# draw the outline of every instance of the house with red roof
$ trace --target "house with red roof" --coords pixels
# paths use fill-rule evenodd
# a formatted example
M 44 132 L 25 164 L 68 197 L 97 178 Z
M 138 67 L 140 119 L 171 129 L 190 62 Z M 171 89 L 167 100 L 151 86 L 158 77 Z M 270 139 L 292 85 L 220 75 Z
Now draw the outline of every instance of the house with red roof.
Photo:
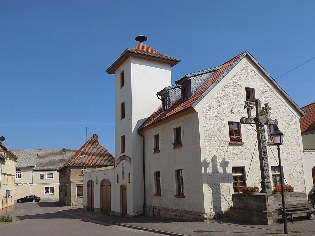
M 301 119 L 300 123 L 302 135 L 303 144 L 304 148 L 304 168 L 305 175 L 306 189 L 307 193 L 311 190 L 314 185 L 315 187 L 315 102 L 301 108 L 305 113 L 304 117 Z
M 271 119 L 278 119 L 278 126 L 285 135 L 285 141 L 281 149 L 285 183 L 293 186 L 297 192 L 305 192 L 305 187 L 302 157 L 303 153 L 301 133 L 299 122 L 304 113 L 248 51 L 243 52 L 217 66 L 185 75 L 172 85 L 171 78 L 171 68 L 181 61 L 156 51 L 141 41 L 136 47 L 126 49 L 106 71 L 115 76 L 115 169 L 108 171 L 101 171 L 85 174 L 84 184 L 88 192 L 93 189 L 93 204 L 106 212 L 131 215 L 145 214 L 166 217 L 198 219 L 212 218 L 229 210 L 232 205 L 232 195 L 241 193 L 244 186 L 260 186 L 261 177 L 256 130 L 252 125 L 240 124 L 240 118 L 248 116 L 243 104 L 259 99 L 263 104 L 267 102 L 272 109 L 270 113 Z M 270 125 L 265 127 L 268 146 L 270 180 L 275 188 L 279 183 L 279 173 L 277 151 L 271 136 L 274 126 Z M 106 181 L 101 193 L 95 182 Z M 84 205 L 88 205 L 92 202 L 86 198 Z M 106 191 L 112 191 L 108 195 Z
M 58 170 L 59 174 L 59 181 L 60 185 L 59 194 L 59 201 L 66 205 L 83 206 L 83 176 L 86 171 L 90 171 L 112 169 L 114 166 L 114 156 L 105 148 L 99 143 L 97 134 L 94 134 L 80 149 L 76 151 L 74 155 L 69 158 Z

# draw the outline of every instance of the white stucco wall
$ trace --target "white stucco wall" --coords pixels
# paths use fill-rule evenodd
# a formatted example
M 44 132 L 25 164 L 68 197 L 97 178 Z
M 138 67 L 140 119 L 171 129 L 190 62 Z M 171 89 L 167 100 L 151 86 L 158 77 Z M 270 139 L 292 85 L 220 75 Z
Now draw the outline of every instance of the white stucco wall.
M 315 168 L 315 149 L 311 149 L 313 150 L 304 150 L 304 155 L 303 159 L 304 169 L 305 178 L 306 186 L 306 193 L 309 193 L 312 188 L 314 184 L 313 185 L 312 169 Z
M 271 109 L 271 118 L 278 120 L 280 130 L 285 134 L 284 143 L 281 147 L 281 151 L 282 163 L 284 167 L 284 175 L 286 183 L 294 186 L 295 191 L 305 192 L 304 176 L 302 162 L 302 139 L 300 134 L 299 115 L 277 91 L 270 83 L 266 81 L 265 77 L 249 59 L 245 58 L 202 100 L 195 108 L 198 114 L 200 125 L 201 161 L 209 164 L 208 172 L 208 176 L 205 176 L 203 190 L 205 194 L 205 198 L 204 207 L 206 212 L 216 212 L 225 211 L 232 205 L 231 198 L 233 192 L 231 171 L 233 166 L 245 166 L 247 181 L 248 186 L 260 186 L 260 171 L 255 128 L 250 125 L 241 125 L 241 131 L 244 144 L 239 146 L 229 145 L 228 121 L 232 121 L 239 122 L 241 117 L 248 117 L 244 108 L 245 94 L 245 87 L 250 87 L 255 89 L 256 98 L 260 99 L 263 104 L 268 102 Z M 269 166 L 277 165 L 277 151 L 275 146 L 268 146 Z
M 115 153 L 116 159 L 123 155 L 129 156 L 131 159 L 132 170 L 131 175 L 132 181 L 127 187 L 128 215 L 137 215 L 143 212 L 143 178 L 142 137 L 138 134 L 137 129 L 147 117 L 153 113 L 160 105 L 160 101 L 155 94 L 167 86 L 171 86 L 171 73 L 170 66 L 167 64 L 131 57 L 115 72 Z M 125 153 L 120 153 L 120 137 L 125 134 Z M 120 113 L 120 104 L 125 101 L 125 118 L 121 120 Z M 123 70 L 124 72 L 125 83 L 124 87 L 120 88 L 120 75 Z
M 145 145 L 146 197 L 146 205 L 151 206 L 174 209 L 178 209 L 199 212 L 203 212 L 203 206 L 202 177 L 202 164 L 200 161 L 200 147 L 198 114 L 194 112 L 151 129 L 145 131 Z M 178 169 L 183 169 L 184 194 L 186 198 L 179 198 L 175 197 L 176 193 L 176 188 L 175 171 Z M 173 149 L 173 129 L 180 126 L 181 127 L 182 137 L 182 148 Z M 160 171 L 161 191 L 161 196 L 154 196 L 155 192 L 154 172 Z M 160 144 L 160 153 L 153 153 L 154 141 L 154 135 L 159 134 Z

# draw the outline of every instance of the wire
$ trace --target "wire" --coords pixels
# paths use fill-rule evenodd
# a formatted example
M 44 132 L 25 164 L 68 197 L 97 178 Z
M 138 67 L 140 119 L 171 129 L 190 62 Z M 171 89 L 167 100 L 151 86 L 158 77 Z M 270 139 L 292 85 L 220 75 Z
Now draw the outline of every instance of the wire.
M 281 75 L 275 78 L 276 79 L 278 79 L 291 72 L 306 64 L 314 59 L 315 59 L 315 56 L 313 57 L 312 58 L 297 66 L 288 71 Z

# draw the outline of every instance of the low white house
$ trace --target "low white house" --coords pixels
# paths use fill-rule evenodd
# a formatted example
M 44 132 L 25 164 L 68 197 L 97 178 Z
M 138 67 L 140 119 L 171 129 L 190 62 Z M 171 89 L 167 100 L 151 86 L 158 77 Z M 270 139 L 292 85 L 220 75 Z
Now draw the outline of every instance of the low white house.
M 301 108 L 306 113 L 304 117 L 300 120 L 301 126 L 302 137 L 304 148 L 304 156 L 303 160 L 304 164 L 305 179 L 306 185 L 306 191 L 308 194 L 311 190 L 314 185 L 315 187 L 315 102 Z
M 272 107 L 271 118 L 278 120 L 278 126 L 285 135 L 285 142 L 281 149 L 284 169 L 285 182 L 293 186 L 297 192 L 305 192 L 305 187 L 302 157 L 303 149 L 299 119 L 304 113 L 288 96 L 248 52 L 241 53 L 219 66 L 186 75 L 177 81 L 175 85 L 171 85 L 171 67 L 177 64 L 179 60 L 160 53 L 141 42 L 134 48 L 127 49 L 109 68 L 107 72 L 115 75 L 115 151 L 116 161 L 114 170 L 85 173 L 84 184 L 88 188 L 88 180 L 94 183 L 94 206 L 102 208 L 106 193 L 100 183 L 104 180 L 111 185 L 111 212 L 132 215 L 145 214 L 181 218 L 194 218 L 198 219 L 209 218 L 228 211 L 232 204 L 232 194 L 242 192 L 242 186 L 260 186 L 260 169 L 255 128 L 250 125 L 240 125 L 240 118 L 248 116 L 244 107 L 244 101 L 253 102 L 256 98 Z M 270 134 L 274 127 L 266 125 L 266 136 L 268 140 L 269 169 L 273 186 L 279 184 L 279 173 L 276 148 L 273 144 Z

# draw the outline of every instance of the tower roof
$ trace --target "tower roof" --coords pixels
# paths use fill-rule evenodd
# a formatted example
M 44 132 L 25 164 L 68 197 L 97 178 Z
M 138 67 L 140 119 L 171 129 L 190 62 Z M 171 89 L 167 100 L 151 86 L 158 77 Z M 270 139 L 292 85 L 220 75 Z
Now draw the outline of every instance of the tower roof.
M 144 58 L 149 60 L 156 61 L 168 64 L 172 67 L 177 64 L 181 60 L 166 55 L 158 52 L 144 43 L 140 42 L 136 47 L 126 49 L 120 56 L 106 71 L 106 72 L 110 74 L 114 74 L 117 69 L 131 56 L 140 58 Z

